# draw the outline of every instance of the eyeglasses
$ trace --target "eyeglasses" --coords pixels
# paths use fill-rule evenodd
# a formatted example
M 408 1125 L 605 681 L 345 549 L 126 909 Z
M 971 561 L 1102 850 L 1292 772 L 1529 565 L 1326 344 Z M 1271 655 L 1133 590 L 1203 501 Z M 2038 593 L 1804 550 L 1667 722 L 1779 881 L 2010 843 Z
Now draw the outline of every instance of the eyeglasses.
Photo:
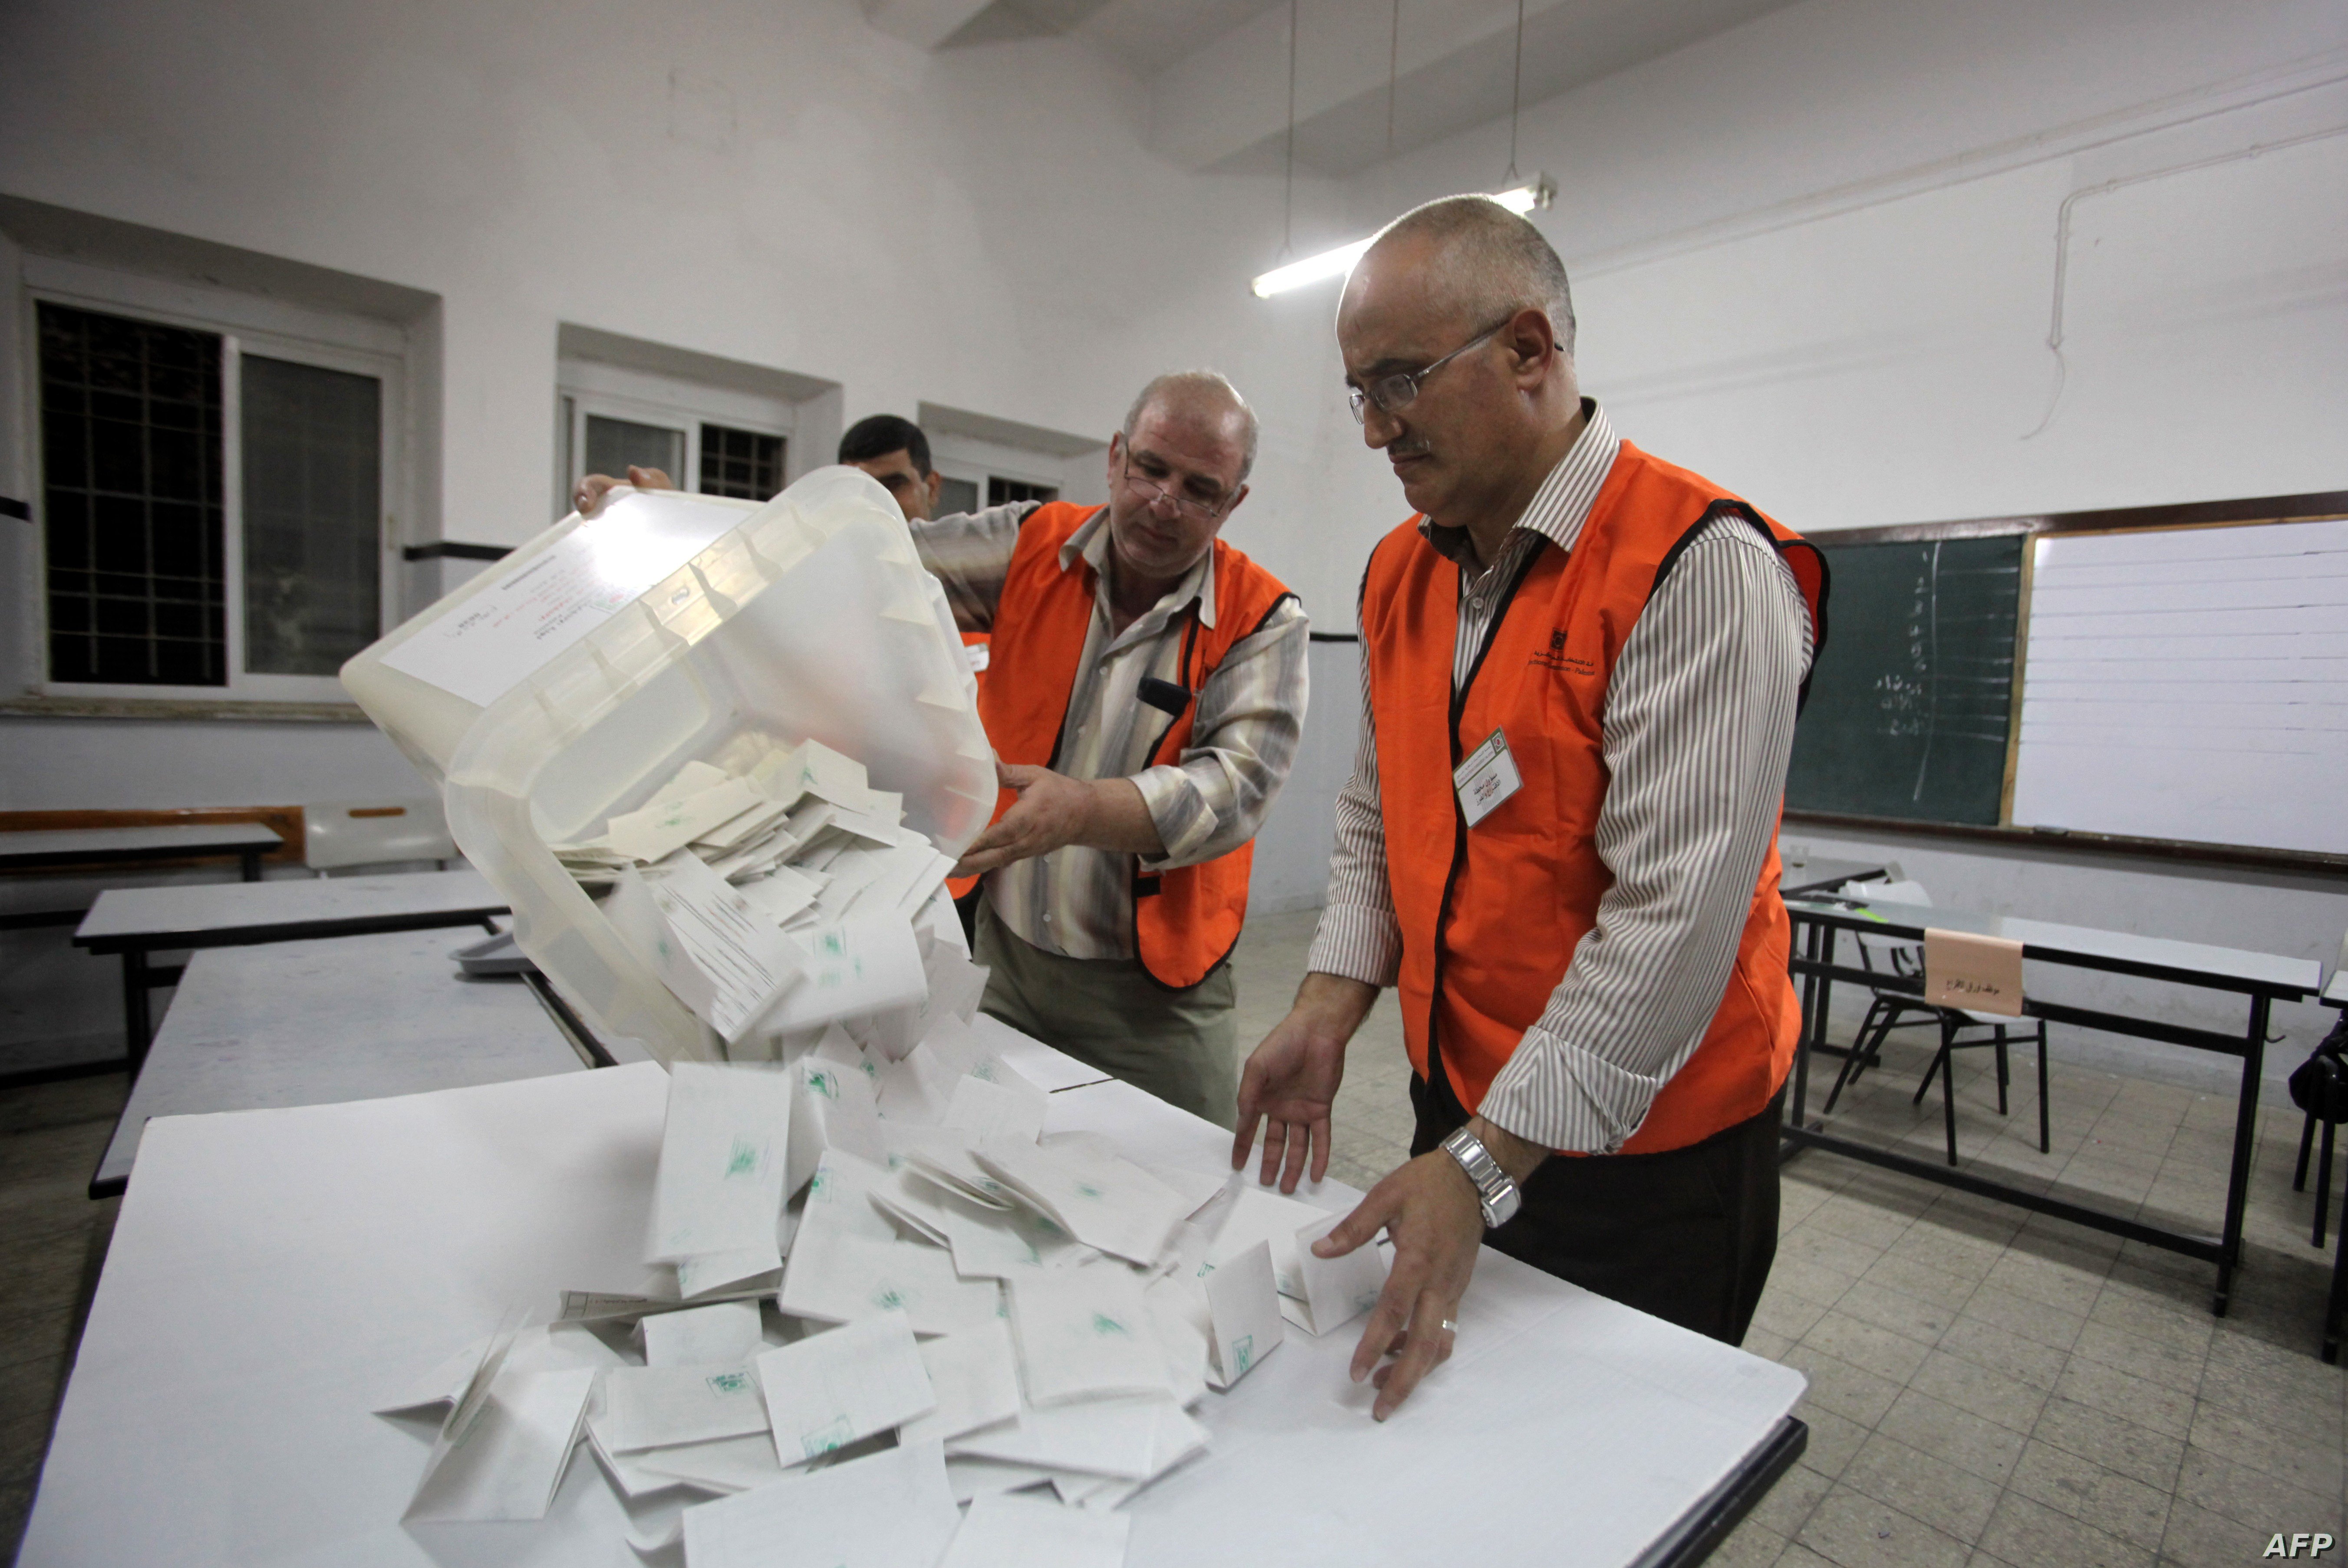
M 1161 499 L 1170 504 L 1178 513 L 1200 522 L 1211 520 L 1228 507 L 1231 498 L 1227 495 L 1209 501 L 1179 495 L 1164 482 L 1155 481 L 1132 472 L 1130 455 L 1126 457 L 1122 477 L 1147 504 L 1153 506 Z
M 1415 401 L 1425 380 L 1451 361 L 1485 343 L 1509 324 L 1507 319 L 1482 332 L 1464 344 L 1415 372 L 1395 373 L 1375 379 L 1367 387 L 1349 388 L 1349 405 L 1357 424 L 1365 422 L 1365 405 L 1373 404 L 1381 411 L 1393 415 Z

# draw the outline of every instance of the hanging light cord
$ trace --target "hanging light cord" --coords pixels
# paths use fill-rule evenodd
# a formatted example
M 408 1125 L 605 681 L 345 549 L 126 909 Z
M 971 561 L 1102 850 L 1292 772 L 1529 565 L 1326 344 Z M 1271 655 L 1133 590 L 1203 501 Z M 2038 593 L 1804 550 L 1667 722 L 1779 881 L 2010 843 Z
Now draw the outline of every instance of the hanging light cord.
M 1395 145 L 1396 89 L 1398 78 L 1398 54 L 1400 0 L 1394 0 L 1390 37 L 1390 67 L 1385 148 L 1387 156 L 1393 156 Z
M 1518 0 L 1515 41 L 1515 57 L 1512 77 L 1511 118 L 1509 156 L 1505 182 L 1513 188 L 1520 179 L 1517 165 L 1520 102 L 1522 52 L 1525 8 L 1524 0 Z
M 1288 81 L 1287 86 L 1287 120 L 1285 139 L 1283 242 L 1280 257 L 1284 260 L 1291 255 L 1292 241 L 1293 179 L 1295 131 L 1298 0 L 1290 0 Z

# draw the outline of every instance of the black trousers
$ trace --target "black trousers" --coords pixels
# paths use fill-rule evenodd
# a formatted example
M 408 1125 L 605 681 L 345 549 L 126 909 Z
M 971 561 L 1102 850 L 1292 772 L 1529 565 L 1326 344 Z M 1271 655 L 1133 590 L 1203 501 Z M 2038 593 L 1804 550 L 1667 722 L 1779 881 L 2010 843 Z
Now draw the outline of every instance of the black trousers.
M 1783 1091 L 1764 1112 L 1691 1146 L 1658 1153 L 1550 1157 L 1523 1185 L 1519 1214 L 1487 1236 L 1488 1244 L 1517 1259 L 1607 1297 L 1732 1345 L 1741 1343 L 1759 1300 L 1776 1253 L 1779 1209 L 1778 1160 Z M 1415 1075 L 1409 1087 L 1416 1120 L 1413 1156 L 1433 1150 L 1468 1118 L 1446 1080 L 1435 1090 Z

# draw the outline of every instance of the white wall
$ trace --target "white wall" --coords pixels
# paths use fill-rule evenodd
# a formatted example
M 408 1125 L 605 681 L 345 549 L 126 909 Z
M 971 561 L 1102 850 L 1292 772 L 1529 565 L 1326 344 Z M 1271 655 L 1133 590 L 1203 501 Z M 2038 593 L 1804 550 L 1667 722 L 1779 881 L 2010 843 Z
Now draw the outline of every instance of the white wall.
M 1582 379 L 1629 439 L 1712 476 L 1802 530 L 2348 488 L 2348 8 L 2289 0 L 2213 6 L 2179 0 L 1989 0 L 1962 6 L 1813 0 L 1526 111 L 1518 166 L 1558 177 L 1559 202 L 1537 218 L 1575 275 Z M 1945 903 L 2329 960 L 2348 922 L 2348 886 L 2336 878 L 2249 875 L 2019 848 L 1994 852 L 1908 834 L 1858 839 L 1792 827 L 1818 855 L 1900 860 Z M 1324 500 L 1310 523 L 1323 551 L 1307 581 L 1325 628 L 1348 625 L 1354 577 L 1371 543 L 1405 511 L 1381 460 L 1359 449 L 1351 420 L 1316 399 Z M 1498 187 L 1508 146 L 1504 125 L 1483 128 L 1363 175 L 1347 185 L 1352 233 L 1445 190 Z M 2239 1030 L 2238 1007 L 2126 980 L 2050 980 L 2049 994 Z M 2064 396 L 2042 434 L 2056 370 L 2049 336 L 2058 215 L 2073 200 Z M 2310 1007 L 2282 1009 L 2271 1061 L 2294 1065 L 2330 1020 Z M 1307 835 L 1333 780 L 1299 772 L 1281 820 Z M 1334 285 L 1272 301 L 1267 310 L 1328 322 Z M 2128 1045 L 2117 1050 L 2225 1072 L 2231 1063 Z M 2107 1058 L 2112 1040 L 2064 1030 L 2067 1049 Z M 1323 746 L 1305 760 L 1343 773 L 1344 753 Z M 1317 721 L 1351 695 L 1326 682 Z

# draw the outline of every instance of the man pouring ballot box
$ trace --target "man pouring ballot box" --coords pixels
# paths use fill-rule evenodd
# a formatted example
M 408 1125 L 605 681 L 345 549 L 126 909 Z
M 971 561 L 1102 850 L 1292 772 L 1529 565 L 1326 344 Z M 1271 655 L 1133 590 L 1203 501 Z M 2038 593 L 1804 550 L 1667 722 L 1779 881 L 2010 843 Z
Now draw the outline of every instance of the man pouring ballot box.
M 1775 840 L 1799 695 L 1823 627 L 1825 574 L 1818 552 L 1726 490 L 1622 441 L 1577 383 L 1569 283 L 1555 252 L 1534 226 L 1485 197 L 1453 197 L 1414 210 L 1385 230 L 1354 266 L 1335 323 L 1353 408 L 1368 446 L 1385 452 L 1415 514 L 1373 548 L 1362 586 L 1363 723 L 1355 771 L 1340 796 L 1328 900 L 1295 1004 L 1246 1065 L 1232 1164 L 1245 1165 L 1263 1122 L 1262 1180 L 1323 1175 L 1346 1045 L 1384 986 L 1399 988 L 1416 1124 L 1413 1153 L 1313 1250 L 1331 1257 L 1391 1235 L 1395 1262 L 1352 1362 L 1384 1419 L 1456 1346 L 1461 1301 L 1483 1242 L 1597 1293 L 1734 1344 L 1743 1338 L 1776 1253 L 1779 1101 L 1799 1029 Z
M 1143 388 L 1108 446 L 1107 506 L 1022 502 L 931 519 L 904 507 L 922 563 L 938 578 L 963 630 L 989 634 L 992 651 L 979 703 L 1003 786 L 994 821 L 965 850 L 957 876 L 983 880 L 974 956 L 991 970 L 982 1009 L 1012 1026 L 1223 1127 L 1232 1125 L 1236 1095 L 1235 984 L 1227 961 L 1245 917 L 1252 840 L 1292 767 L 1307 702 L 1307 618 L 1294 594 L 1219 535 L 1244 497 L 1259 437 L 1255 415 L 1227 380 L 1209 371 L 1163 374 Z M 582 481 L 574 499 L 591 512 L 616 481 L 598 475 Z M 631 469 L 639 487 L 670 487 L 659 470 Z

